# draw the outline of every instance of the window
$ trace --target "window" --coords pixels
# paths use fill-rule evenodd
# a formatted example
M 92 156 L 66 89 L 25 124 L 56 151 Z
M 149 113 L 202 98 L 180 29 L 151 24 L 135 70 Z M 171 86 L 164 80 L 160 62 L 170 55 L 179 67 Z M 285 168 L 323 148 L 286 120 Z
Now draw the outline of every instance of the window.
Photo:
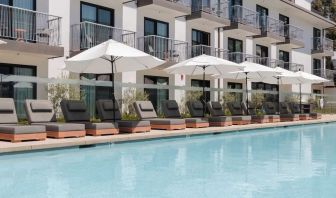
M 192 57 L 198 56 L 204 54 L 211 55 L 211 50 L 209 46 L 210 46 L 210 33 L 197 30 L 193 29 L 192 32 Z
M 243 84 L 241 83 L 228 82 L 227 87 L 228 85 L 228 89 L 242 90 L 243 88 Z M 243 100 L 243 93 L 241 92 L 231 92 L 229 93 L 235 96 L 235 100 L 239 102 L 242 102 Z
M 323 75 L 322 74 L 321 69 L 321 60 L 319 59 L 313 59 L 313 74 L 319 76 Z
M 268 55 L 268 47 L 260 45 L 256 45 L 256 56 L 259 57 L 260 57 L 260 62 L 258 63 L 266 66 L 268 65 L 268 59 L 267 61 Z
M 81 96 L 83 96 L 85 102 L 88 106 L 91 118 L 92 116 L 93 118 L 96 114 L 95 100 L 96 101 L 102 99 L 112 99 L 112 88 L 110 87 L 96 86 L 89 86 L 81 85 L 80 88 Z M 81 74 L 80 76 L 90 80 L 106 81 L 110 81 L 112 85 L 111 78 L 111 74 L 96 74 L 98 75 L 92 74 Z
M 167 89 L 155 89 L 145 88 L 144 91 L 149 95 L 149 99 L 152 103 L 154 107 L 158 113 L 161 113 L 162 111 L 161 105 L 162 101 L 170 99 L 169 98 L 169 90 Z M 144 78 L 144 84 L 157 85 L 169 85 L 169 79 L 168 77 L 154 76 L 149 76 L 145 75 Z
M 193 79 L 191 81 L 191 87 L 203 87 L 203 80 Z M 210 101 L 210 91 L 206 91 L 205 93 L 206 97 L 206 102 Z M 210 81 L 208 80 L 206 80 L 204 81 L 205 85 L 206 88 L 210 88 Z M 202 101 L 203 96 L 201 96 L 201 98 L 198 99 Z
M 258 90 L 269 91 L 273 91 L 278 92 L 279 90 L 279 89 L 278 85 L 273 84 L 269 84 L 260 82 L 252 82 L 252 90 Z M 265 101 L 270 102 L 277 102 L 278 100 L 278 94 L 265 93 L 264 95 Z
M 326 69 L 333 70 L 335 69 L 334 66 L 332 58 L 329 56 L 324 58 L 326 58 Z
M 163 60 L 167 58 L 169 47 L 169 42 L 167 38 L 169 37 L 169 24 L 165 22 L 152 19 L 148 18 L 145 18 L 144 25 L 144 35 L 145 37 L 143 43 L 144 41 L 144 50 L 145 52 Z M 158 37 L 153 37 L 156 36 Z
M 259 5 L 257 5 L 256 8 L 256 10 L 259 15 L 259 23 L 261 27 L 261 31 L 264 32 L 268 31 L 267 30 L 267 23 L 268 9 Z
M 290 63 L 289 57 L 290 59 L 289 54 L 289 52 L 285 51 L 279 50 L 279 60 L 283 61 L 284 65 L 283 64 L 284 69 L 290 70 L 290 68 L 289 61 Z
M 105 25 L 110 26 L 114 26 L 114 10 L 109 8 L 104 7 L 88 3 L 81 2 L 81 22 L 87 21 L 90 22 Z
M 279 20 L 283 22 L 285 26 L 284 29 L 285 37 L 288 38 L 289 38 L 290 35 L 289 30 L 290 32 L 289 26 L 286 26 L 290 23 L 289 21 L 289 17 L 285 16 L 281 14 L 279 14 Z
M 14 98 L 17 113 L 19 118 L 24 118 L 26 117 L 24 109 L 24 100 L 29 99 L 36 99 L 36 84 L 21 82 L 3 82 L 1 81 L 9 75 L 28 76 L 36 76 L 36 66 L 17 65 L 2 63 L 0 63 L 0 74 L 2 79 L 0 82 L 0 97 L 5 98 Z
M 36 0 L 0 0 L 0 4 L 7 5 L 20 8 L 31 10 L 36 10 Z
M 243 42 L 244 41 L 231 38 L 228 38 L 228 49 L 230 53 L 229 58 L 229 60 L 237 63 L 241 63 L 245 61 L 242 53 L 243 51 Z
M 316 50 L 322 50 L 323 48 L 321 37 L 322 35 L 321 30 L 317 28 L 313 28 L 313 49 Z

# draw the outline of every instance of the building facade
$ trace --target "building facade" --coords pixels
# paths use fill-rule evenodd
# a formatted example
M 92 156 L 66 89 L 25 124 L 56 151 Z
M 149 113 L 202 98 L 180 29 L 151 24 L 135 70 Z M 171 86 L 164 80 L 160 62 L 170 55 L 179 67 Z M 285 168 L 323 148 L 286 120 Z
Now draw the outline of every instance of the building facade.
M 154 69 L 143 71 L 122 73 L 117 75 L 117 80 L 126 83 L 150 85 L 161 85 L 193 87 L 202 86 L 201 77 L 167 74 L 162 69 L 178 62 L 197 55 L 206 54 L 215 56 L 239 63 L 246 61 L 253 61 L 271 67 L 279 66 L 289 70 L 296 71 L 301 70 L 334 80 L 334 69 L 332 65 L 333 47 L 333 41 L 325 37 L 326 30 L 335 27 L 335 23 L 311 11 L 311 0 L 274 0 L 270 1 L 256 0 L 101 0 L 0 0 L 0 36 L 2 40 L 8 41 L 7 45 L 0 46 L 1 66 L 1 73 L 16 74 L 21 72 L 11 68 L 32 68 L 26 74 L 49 78 L 62 76 L 65 59 L 111 38 L 137 48 L 166 61 L 164 65 Z M 260 89 L 272 91 L 279 91 L 279 86 L 260 83 L 246 83 L 238 80 L 217 79 L 207 76 L 206 87 L 244 90 L 246 86 L 250 89 Z M 144 87 L 156 108 L 160 108 L 160 101 L 166 99 L 182 100 L 185 91 L 177 89 L 156 89 Z M 87 101 L 94 101 L 100 98 L 110 98 L 109 88 L 99 87 L 100 88 L 81 87 L 91 93 L 85 97 Z M 303 85 L 302 89 L 303 93 L 323 93 L 323 85 Z M 31 89 L 31 98 L 42 98 L 47 97 L 46 91 L 38 86 Z M 281 85 L 280 90 L 288 92 L 299 92 L 299 85 Z M 80 75 L 89 78 L 101 80 L 110 80 L 110 75 Z M 208 99 L 217 100 L 221 97 L 219 92 L 210 92 Z M 270 96 L 268 100 L 275 100 L 278 96 Z M 236 97 L 245 98 L 243 92 Z M 22 18 L 26 19 L 22 23 L 17 22 Z M 121 96 L 122 89 L 116 92 Z M 329 85 L 332 91 L 333 82 Z M 7 93 L 1 96 L 11 96 Z

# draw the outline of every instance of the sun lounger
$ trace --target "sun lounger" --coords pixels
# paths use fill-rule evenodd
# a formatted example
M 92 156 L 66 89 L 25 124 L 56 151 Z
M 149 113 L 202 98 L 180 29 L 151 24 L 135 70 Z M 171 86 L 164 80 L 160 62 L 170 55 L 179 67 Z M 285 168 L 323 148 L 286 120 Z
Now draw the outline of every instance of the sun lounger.
M 95 136 L 108 135 L 118 134 L 119 132 L 117 124 L 116 124 L 109 122 L 91 123 L 90 120 L 90 116 L 88 111 L 83 101 L 75 100 L 62 100 L 61 103 L 61 107 L 64 117 L 65 121 L 69 123 L 74 123 L 85 124 L 86 134 Z
M 270 121 L 270 116 L 264 114 L 262 115 L 258 115 L 256 109 L 256 108 L 253 104 L 249 104 L 249 108 L 247 108 L 247 106 L 245 102 L 241 102 L 243 103 L 241 104 L 245 113 L 246 114 L 250 115 L 252 119 L 252 123 L 258 123 L 262 124 L 265 123 L 269 123 Z
M 302 120 L 308 120 L 310 119 L 310 115 L 308 114 L 301 113 L 300 105 L 295 103 L 289 103 L 288 105 L 292 114 L 297 114 L 299 115 L 299 119 Z
M 273 102 L 264 102 L 262 106 L 263 106 L 264 112 L 265 110 L 266 116 L 267 114 L 269 118 L 269 122 L 272 123 L 280 122 L 280 115 L 277 114 L 277 110 Z
M 250 124 L 252 119 L 251 116 L 244 115 L 244 111 L 243 110 L 240 102 L 229 102 L 231 103 L 227 103 L 227 105 L 232 115 L 232 119 L 233 125 L 243 125 Z
M 0 139 L 3 140 L 14 142 L 19 142 L 29 140 L 45 140 L 47 136 L 45 126 L 37 125 L 18 125 L 18 120 L 14 103 L 14 100 L 11 98 L 0 98 Z
M 281 122 L 292 121 L 298 121 L 300 120 L 299 115 L 300 114 L 294 114 L 290 112 L 288 107 L 287 103 L 283 102 L 281 102 L 279 107 L 280 117 Z
M 25 109 L 27 117 L 28 122 L 32 125 L 42 125 L 46 127 L 47 135 L 48 137 L 55 138 L 81 137 L 84 137 L 86 133 L 84 124 L 64 123 L 57 123 L 55 113 L 51 102 L 47 100 L 25 100 Z
M 149 101 L 137 101 L 133 104 L 138 117 L 142 120 L 145 120 L 150 121 L 151 127 L 153 129 L 170 130 L 185 129 L 186 125 L 185 120 L 181 119 L 160 118 L 158 118 L 157 114 L 151 102 Z
M 163 113 L 166 118 L 171 118 L 182 119 L 177 102 L 174 100 L 166 100 L 162 102 L 162 109 Z M 198 128 L 209 127 L 209 125 L 208 121 L 201 118 L 188 118 L 184 119 L 186 123 L 186 127 L 189 128 Z
M 114 106 L 112 100 L 97 100 L 96 104 L 98 115 L 101 121 L 106 122 L 113 122 L 114 120 L 114 116 L 115 114 L 115 119 L 118 123 L 118 127 L 120 132 L 136 133 L 139 132 L 149 132 L 151 129 L 150 122 L 148 121 L 136 121 L 138 120 L 131 121 L 121 120 L 121 115 L 119 106 L 116 100 Z
M 220 102 L 211 101 L 207 103 L 207 107 L 210 113 L 210 114 L 209 120 L 210 126 L 215 126 L 219 127 L 230 126 L 232 125 L 232 117 L 230 116 L 225 116 L 223 108 Z

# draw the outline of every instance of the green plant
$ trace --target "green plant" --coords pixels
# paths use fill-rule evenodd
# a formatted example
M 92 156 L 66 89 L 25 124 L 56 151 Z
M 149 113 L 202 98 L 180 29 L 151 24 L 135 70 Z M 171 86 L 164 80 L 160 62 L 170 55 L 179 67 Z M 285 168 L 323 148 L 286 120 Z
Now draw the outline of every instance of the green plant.
M 261 109 L 256 109 L 256 114 L 257 116 L 261 116 L 265 115 L 264 111 Z
M 222 98 L 222 99 L 225 104 L 229 103 L 237 101 L 236 100 L 236 95 L 233 93 L 225 93 Z
M 256 111 L 260 109 L 261 109 L 263 103 L 265 99 L 265 97 L 263 93 L 252 93 L 251 100 L 252 98 L 251 103 L 256 109 Z
M 299 103 L 300 101 L 299 96 L 297 95 L 287 95 L 285 98 L 285 102 L 290 103 Z
M 57 83 L 52 83 L 47 86 L 47 90 L 49 98 L 53 106 L 54 111 L 56 112 L 57 118 L 61 118 L 60 109 L 60 103 L 61 101 L 66 99 L 71 100 L 79 100 L 85 96 L 84 94 L 85 93 L 80 91 L 80 88 L 72 85 Z M 70 75 L 66 75 L 62 74 L 61 79 L 73 79 Z
M 139 120 L 139 119 L 135 114 L 131 114 L 123 113 L 122 116 L 122 120 Z
M 136 117 L 136 113 L 134 107 L 133 108 L 133 103 L 137 101 L 148 101 L 149 99 L 149 95 L 145 92 L 138 91 L 134 88 L 129 88 L 123 91 L 122 101 L 121 99 L 123 106 L 123 115 L 125 118 L 132 118 Z
M 232 116 L 232 115 L 231 111 L 227 108 L 225 108 L 224 111 L 225 116 Z

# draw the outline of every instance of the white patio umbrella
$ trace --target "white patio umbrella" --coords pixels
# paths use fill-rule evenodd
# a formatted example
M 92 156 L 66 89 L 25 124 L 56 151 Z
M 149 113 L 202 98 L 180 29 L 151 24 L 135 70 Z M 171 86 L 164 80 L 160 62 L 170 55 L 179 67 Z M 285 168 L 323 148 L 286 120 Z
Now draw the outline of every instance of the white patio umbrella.
M 149 69 L 160 65 L 165 62 L 139 50 L 111 39 L 107 41 L 89 49 L 65 61 L 66 65 L 65 69 L 71 72 L 80 73 L 104 74 L 111 73 L 112 75 L 112 96 L 113 104 L 115 103 L 114 92 L 114 74 L 120 72 L 124 72 L 142 70 Z
M 165 71 L 171 74 L 175 74 L 196 75 L 203 75 L 203 99 L 204 105 L 206 101 L 205 86 L 205 75 L 223 75 L 229 72 L 240 71 L 245 67 L 243 66 L 233 62 L 212 56 L 207 55 L 203 54 L 203 55 L 198 56 L 181 62 L 165 69 Z M 205 107 L 204 109 L 204 115 L 205 113 Z
M 8 43 L 2 40 L 0 40 L 0 45 L 2 44 L 6 44 Z
M 279 74 L 281 74 L 272 68 L 266 66 L 251 62 L 247 61 L 240 63 L 241 66 L 245 66 L 243 70 L 241 71 L 231 72 L 224 75 L 219 75 L 214 77 L 220 78 L 237 79 L 245 79 L 246 87 L 246 101 L 247 109 L 249 106 L 248 93 L 247 82 L 248 84 L 248 79 L 253 82 L 263 82 L 265 78 L 269 77 L 270 76 L 275 76 Z

